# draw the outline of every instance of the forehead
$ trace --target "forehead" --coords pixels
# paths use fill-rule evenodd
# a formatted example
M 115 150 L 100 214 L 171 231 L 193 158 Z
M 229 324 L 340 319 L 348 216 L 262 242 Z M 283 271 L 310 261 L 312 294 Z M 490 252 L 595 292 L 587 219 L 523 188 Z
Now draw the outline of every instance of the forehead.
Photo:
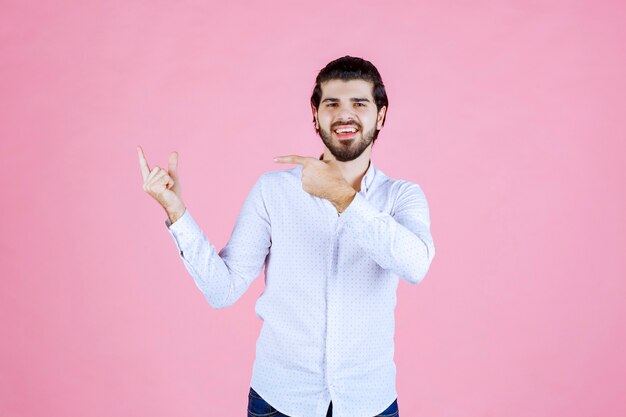
M 359 79 L 344 81 L 346 80 L 332 79 L 321 83 L 322 99 L 329 97 L 339 98 L 344 97 L 359 97 L 373 99 L 372 93 L 373 89 L 373 82 Z

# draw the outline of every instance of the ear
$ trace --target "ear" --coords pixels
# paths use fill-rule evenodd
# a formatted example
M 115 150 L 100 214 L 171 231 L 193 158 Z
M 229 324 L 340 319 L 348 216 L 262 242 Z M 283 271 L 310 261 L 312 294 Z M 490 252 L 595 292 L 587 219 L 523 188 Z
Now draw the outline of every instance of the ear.
M 315 120 L 315 126 L 316 130 L 319 130 L 319 122 L 317 114 L 317 110 L 314 105 L 311 105 L 312 113 Z
M 386 113 L 386 106 L 383 106 L 379 111 L 377 117 L 377 130 L 379 130 L 382 128 L 382 124 Z

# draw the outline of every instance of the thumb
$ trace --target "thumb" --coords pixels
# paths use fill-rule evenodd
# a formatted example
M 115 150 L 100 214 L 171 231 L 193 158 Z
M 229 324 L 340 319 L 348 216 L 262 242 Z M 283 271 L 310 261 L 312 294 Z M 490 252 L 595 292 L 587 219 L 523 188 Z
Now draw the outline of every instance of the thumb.
M 178 164 L 178 153 L 175 151 L 170 154 L 168 162 L 168 173 L 174 180 L 178 180 L 178 170 L 177 172 Z

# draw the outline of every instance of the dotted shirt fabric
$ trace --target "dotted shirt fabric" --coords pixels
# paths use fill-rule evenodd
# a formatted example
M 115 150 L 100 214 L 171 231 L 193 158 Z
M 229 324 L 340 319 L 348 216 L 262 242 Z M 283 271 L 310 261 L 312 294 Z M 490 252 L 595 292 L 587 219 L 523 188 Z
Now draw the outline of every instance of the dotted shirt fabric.
M 255 183 L 244 202 L 229 240 L 219 253 L 192 217 L 189 209 L 173 224 L 166 217 L 165 224 L 175 243 L 185 267 L 209 304 L 216 309 L 233 306 L 265 268 L 265 289 L 255 303 L 255 314 L 263 323 L 257 342 L 250 386 L 281 413 L 296 417 L 325 417 L 332 399 L 334 417 L 369 417 L 379 414 L 397 398 L 394 347 L 396 292 L 399 278 L 416 285 L 425 277 L 435 254 L 427 200 L 420 186 L 412 182 L 388 177 L 370 161 L 359 192 L 340 216 L 330 201 L 310 195 L 303 190 L 301 180 L 302 167 L 263 173 Z

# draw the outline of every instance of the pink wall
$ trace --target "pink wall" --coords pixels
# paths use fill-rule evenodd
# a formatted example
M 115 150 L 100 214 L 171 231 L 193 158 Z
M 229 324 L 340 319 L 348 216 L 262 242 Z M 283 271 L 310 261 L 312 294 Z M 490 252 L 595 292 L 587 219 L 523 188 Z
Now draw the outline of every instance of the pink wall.
M 204 416 L 244 415 L 256 340 L 261 322 L 254 315 L 254 303 L 264 286 L 260 277 L 232 309 L 212 310 L 185 271 L 163 222 L 165 212 L 143 191 L 135 147 L 142 144 L 150 164 L 166 165 L 168 152 L 178 149 L 184 200 L 216 247 L 225 245 L 245 195 L 261 172 L 288 167 L 273 164 L 272 156 L 290 153 L 318 156 L 322 145 L 312 128 L 308 99 L 316 72 L 332 59 L 347 54 L 368 58 L 380 69 L 391 97 L 388 117 L 372 156 L 387 175 L 420 183 L 429 199 L 437 256 L 425 281 L 415 288 L 402 281 L 398 290 L 396 353 L 399 401 L 402 416 L 457 417 L 500 416 L 623 416 L 626 412 L 625 261 L 626 237 L 625 171 L 626 5 L 619 1 L 505 2 L 311 2 L 305 5 L 229 2 L 45 1 L 3 1 L 0 19 L 0 165 L 3 169 L 0 316 L 0 416 Z

